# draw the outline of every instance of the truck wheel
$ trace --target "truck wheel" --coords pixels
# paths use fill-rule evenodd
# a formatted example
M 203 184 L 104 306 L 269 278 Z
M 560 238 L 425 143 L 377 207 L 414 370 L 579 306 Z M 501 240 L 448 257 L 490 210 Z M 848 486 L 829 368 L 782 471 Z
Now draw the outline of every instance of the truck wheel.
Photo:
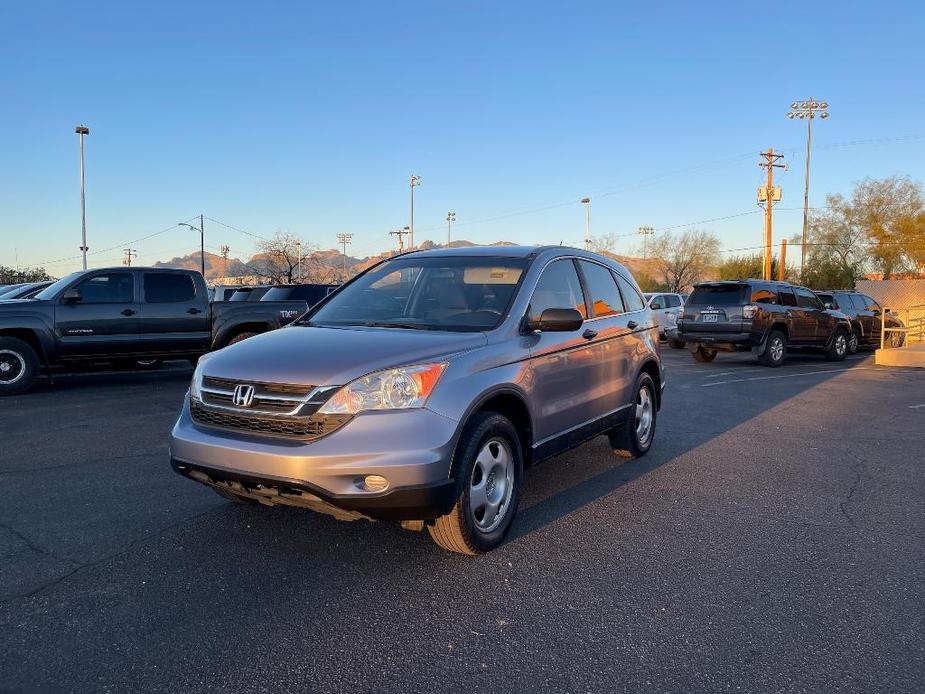
M 681 340 L 675 339 L 669 339 L 669 346 L 674 349 L 683 349 L 686 343 Z
M 642 372 L 637 380 L 635 391 L 636 395 L 625 422 L 618 428 L 608 432 L 609 441 L 615 455 L 627 458 L 643 456 L 649 451 L 655 436 L 657 414 L 655 385 L 649 373 Z
M 848 354 L 855 354 L 859 351 L 860 339 L 858 332 L 856 330 L 852 330 L 849 337 L 848 348 Z
M 706 363 L 711 362 L 714 360 L 717 353 L 716 350 L 707 348 L 701 345 L 692 351 L 694 359 L 698 362 Z
M 786 356 L 786 350 L 787 342 L 786 337 L 780 330 L 772 330 L 768 337 L 765 347 L 764 353 L 759 356 L 759 361 L 764 365 L 775 368 L 780 366 L 784 363 Z
M 27 343 L 17 338 L 9 337 L 0 337 L 0 396 L 20 394 L 30 389 L 37 380 L 39 373 L 39 359 L 34 349 Z
M 826 354 L 826 358 L 831 361 L 843 361 L 846 357 L 848 353 L 849 337 L 848 332 L 844 327 L 837 328 L 830 347 Z
M 254 336 L 258 334 L 254 332 L 243 332 L 234 336 L 228 343 L 229 346 L 237 343 Z
M 492 412 L 481 412 L 476 415 L 467 426 L 460 441 L 455 475 L 460 495 L 451 511 L 427 527 L 434 542 L 444 549 L 463 554 L 475 555 L 489 551 L 501 543 L 509 530 L 517 510 L 523 462 L 520 440 L 514 426 L 505 416 Z

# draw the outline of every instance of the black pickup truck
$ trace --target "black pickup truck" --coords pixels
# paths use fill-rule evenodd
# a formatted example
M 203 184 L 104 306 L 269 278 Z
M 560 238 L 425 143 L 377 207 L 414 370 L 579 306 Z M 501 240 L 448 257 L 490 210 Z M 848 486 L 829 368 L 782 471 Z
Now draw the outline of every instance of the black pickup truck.
M 306 311 L 306 301 L 252 302 L 210 302 L 204 278 L 194 271 L 139 267 L 120 267 L 77 272 L 59 280 L 28 300 L 0 301 L 0 396 L 21 393 L 32 387 L 40 374 L 74 370 L 98 363 L 113 363 L 134 368 L 151 368 L 167 358 L 195 360 L 204 353 L 288 324 Z

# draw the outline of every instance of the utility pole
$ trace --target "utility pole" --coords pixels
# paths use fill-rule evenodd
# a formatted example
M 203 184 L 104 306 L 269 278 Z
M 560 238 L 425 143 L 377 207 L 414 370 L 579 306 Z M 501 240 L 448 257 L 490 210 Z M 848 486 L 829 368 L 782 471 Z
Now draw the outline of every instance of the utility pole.
M 644 259 L 648 259 L 648 237 L 654 234 L 654 228 L 650 226 L 642 226 L 638 228 L 638 234 L 642 236 L 643 240 L 643 255 Z
M 778 272 L 778 281 L 784 281 L 785 277 L 786 263 L 787 239 L 782 239 L 781 244 L 780 258 Z
M 90 129 L 86 126 L 80 125 L 75 128 L 75 133 L 79 135 L 80 182 L 81 216 L 82 238 L 82 244 L 80 248 L 82 252 L 82 266 L 83 270 L 87 270 L 87 253 L 88 251 L 86 229 L 85 202 L 85 185 L 84 162 L 84 136 L 90 135 Z
M 137 257 L 137 249 L 126 248 L 122 250 L 125 254 L 125 257 L 123 261 L 123 265 L 126 266 L 131 267 L 133 257 Z
M 404 249 L 404 236 L 410 233 L 409 227 L 403 227 L 405 228 L 389 232 L 390 235 L 397 236 L 398 240 L 399 250 L 400 254 Z
M 589 197 L 585 197 L 580 200 L 581 203 L 585 205 L 586 211 L 585 235 L 584 241 L 585 249 L 590 250 L 591 246 L 590 223 L 590 203 L 591 201 Z
M 421 177 L 411 173 L 410 178 L 410 247 L 414 249 L 414 188 L 421 185 L 422 180 Z
M 447 247 L 449 247 L 451 242 L 451 226 L 453 221 L 455 221 L 456 216 L 456 212 L 448 212 L 446 219 L 448 226 Z
M 338 242 L 342 244 L 343 250 L 343 281 L 347 282 L 347 264 L 346 249 L 347 245 L 352 243 L 353 234 L 339 233 L 337 237 Z
M 221 253 L 223 260 L 223 278 L 227 277 L 227 266 L 228 256 L 230 252 L 230 245 L 223 244 L 220 248 Z
M 791 120 L 795 118 L 806 119 L 808 128 L 807 133 L 807 141 L 805 169 L 804 205 L 801 253 L 800 275 L 802 279 L 805 263 L 808 226 L 808 199 L 812 130 L 812 121 L 817 115 L 822 119 L 826 119 L 830 116 L 828 110 L 829 105 L 826 101 L 816 102 L 811 96 L 807 101 L 791 103 L 791 110 L 787 115 Z
M 766 161 L 759 162 L 759 166 L 767 169 L 767 185 L 758 188 L 758 204 L 765 203 L 765 230 L 763 279 L 772 280 L 772 212 L 774 203 L 781 201 L 781 188 L 773 186 L 773 169 L 778 168 L 785 168 L 785 164 L 780 163 L 784 155 L 780 153 L 775 153 L 771 147 L 766 151 L 758 154 Z

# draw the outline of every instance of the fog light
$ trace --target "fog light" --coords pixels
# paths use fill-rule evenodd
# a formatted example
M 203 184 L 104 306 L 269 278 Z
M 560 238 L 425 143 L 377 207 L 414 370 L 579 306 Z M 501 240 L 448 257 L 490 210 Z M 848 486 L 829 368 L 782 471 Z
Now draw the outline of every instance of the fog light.
M 385 490 L 388 486 L 388 481 L 385 477 L 378 475 L 369 475 L 359 480 L 358 486 L 365 491 L 374 492 L 380 492 Z

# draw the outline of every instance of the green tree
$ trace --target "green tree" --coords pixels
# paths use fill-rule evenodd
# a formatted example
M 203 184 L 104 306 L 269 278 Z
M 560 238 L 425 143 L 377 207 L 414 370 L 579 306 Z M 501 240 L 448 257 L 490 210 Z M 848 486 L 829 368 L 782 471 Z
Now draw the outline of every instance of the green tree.
M 881 272 L 886 279 L 899 272 L 912 269 L 922 269 L 925 264 L 925 195 L 920 184 L 907 177 L 893 176 L 882 180 L 866 179 L 856 184 L 850 204 L 845 204 L 845 212 L 849 211 L 853 221 L 866 236 L 871 245 L 869 253 L 873 266 Z
M 16 269 L 3 266 L 0 266 L 0 284 L 12 284 L 32 282 L 46 281 L 54 279 L 42 267 Z
M 836 194 L 827 196 L 826 209 L 814 213 L 810 218 L 806 266 L 801 280 L 804 284 L 817 288 L 854 288 L 856 281 L 865 275 L 870 264 L 871 252 L 868 243 L 868 235 L 862 222 L 863 216 L 853 204 Z

